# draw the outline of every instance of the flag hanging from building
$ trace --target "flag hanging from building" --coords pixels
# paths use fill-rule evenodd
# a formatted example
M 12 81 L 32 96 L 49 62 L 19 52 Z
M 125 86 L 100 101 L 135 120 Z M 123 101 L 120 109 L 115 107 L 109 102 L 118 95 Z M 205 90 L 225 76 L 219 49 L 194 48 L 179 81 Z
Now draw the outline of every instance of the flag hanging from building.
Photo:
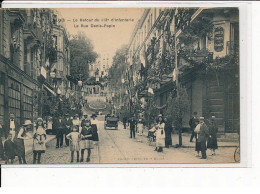
M 41 69 L 41 74 L 46 80 L 47 74 L 45 68 L 42 66 Z

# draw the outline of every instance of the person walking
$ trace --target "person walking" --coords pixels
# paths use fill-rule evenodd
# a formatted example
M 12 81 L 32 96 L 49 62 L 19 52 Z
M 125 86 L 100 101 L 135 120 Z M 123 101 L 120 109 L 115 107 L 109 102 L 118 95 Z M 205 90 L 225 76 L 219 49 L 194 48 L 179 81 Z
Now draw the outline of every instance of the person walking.
M 207 149 L 208 147 L 211 151 L 211 155 L 216 155 L 215 152 L 216 149 L 218 149 L 217 138 L 218 126 L 216 121 L 216 117 L 214 116 L 212 116 L 209 121 L 209 136 L 207 144 Z
M 197 132 L 197 141 L 200 145 L 200 148 L 202 156 L 200 159 L 206 159 L 207 157 L 206 152 L 207 148 L 206 143 L 209 133 L 208 128 L 204 121 L 204 117 L 200 117 L 199 122 L 199 123 L 196 128 L 195 131 L 196 134 Z
M 49 116 L 47 120 L 47 125 L 46 134 L 54 134 L 53 127 L 53 121 L 52 117 Z
M 172 136 L 171 138 L 173 129 L 172 125 L 172 121 L 171 123 L 168 118 L 165 118 L 165 147 L 168 148 L 171 146 L 172 146 Z
M 157 125 L 157 129 L 155 133 L 156 139 L 156 146 L 155 151 L 159 152 L 163 152 L 163 147 L 165 147 L 165 123 L 161 114 L 158 117 Z
M 28 131 L 32 126 L 32 122 L 30 120 L 26 120 L 22 127 L 20 129 L 16 137 L 15 135 L 14 142 L 15 146 L 16 154 L 18 157 L 19 163 L 22 164 L 27 164 L 25 156 L 25 149 L 24 140 L 27 140 L 32 138 L 32 137 L 28 132 Z
M 5 159 L 5 164 L 8 164 L 10 161 L 12 165 L 13 163 L 16 155 L 15 150 L 15 146 L 13 141 L 12 140 L 12 133 L 9 133 L 9 134 L 6 141 L 5 140 L 4 145 L 3 152 L 4 150 L 4 155 L 3 159 Z
M 91 125 L 93 134 L 92 135 L 92 139 L 94 142 L 95 145 L 99 140 L 98 129 L 98 121 L 96 119 L 96 114 L 93 114 L 92 116 Z
M 40 164 L 41 156 L 42 153 L 45 153 L 46 147 L 45 142 L 47 138 L 46 135 L 46 131 L 44 127 L 43 119 L 42 118 L 38 118 L 36 122 L 36 130 L 33 136 L 33 164 L 36 164 L 36 159 L 37 161 L 37 163 Z
M 63 136 L 64 128 L 63 130 L 64 124 L 63 126 L 62 116 L 59 116 L 57 120 L 56 120 L 54 124 L 56 133 L 56 148 L 62 148 L 63 144 Z
M 81 134 L 80 148 L 81 150 L 81 158 L 80 162 L 83 162 L 84 158 L 84 154 L 85 148 L 87 151 L 87 157 L 86 162 L 88 162 L 90 161 L 91 149 L 93 149 L 93 130 L 91 126 L 90 120 L 86 120 L 88 121 L 85 121 L 80 134 Z
M 76 130 L 78 130 L 77 126 L 73 126 L 72 128 L 72 132 L 67 135 L 66 138 L 70 140 L 70 144 L 71 158 L 71 163 L 73 163 L 74 159 L 74 153 L 76 150 L 77 156 L 77 162 L 79 162 L 79 158 L 80 144 L 79 146 L 80 138 L 80 133 Z
M 127 117 L 125 117 L 127 116 L 123 117 L 123 121 L 124 129 L 126 129 L 127 121 Z
M 196 134 L 195 134 L 194 130 L 197 125 L 199 122 L 199 120 L 197 116 L 197 112 L 195 112 L 194 111 L 193 116 L 190 120 L 189 122 L 190 128 L 192 133 L 190 138 L 190 142 L 192 142 L 194 137 L 195 137 Z
M 134 138 L 135 139 L 136 124 L 136 119 L 135 121 L 134 116 L 132 116 L 129 121 L 130 131 L 130 138 Z
M 69 139 L 66 138 L 66 137 L 71 131 L 73 124 L 71 118 L 70 120 L 70 116 L 67 112 L 65 115 L 66 118 L 63 120 L 63 126 L 65 137 L 65 142 L 66 146 L 69 146 Z

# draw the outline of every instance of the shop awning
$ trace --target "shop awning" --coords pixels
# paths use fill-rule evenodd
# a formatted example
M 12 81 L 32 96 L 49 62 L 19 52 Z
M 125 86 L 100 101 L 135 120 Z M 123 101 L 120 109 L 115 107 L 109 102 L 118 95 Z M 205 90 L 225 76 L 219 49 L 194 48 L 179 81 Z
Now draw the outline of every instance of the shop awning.
M 55 96 L 57 95 L 54 91 L 44 84 L 43 85 L 47 90 L 48 91 Z

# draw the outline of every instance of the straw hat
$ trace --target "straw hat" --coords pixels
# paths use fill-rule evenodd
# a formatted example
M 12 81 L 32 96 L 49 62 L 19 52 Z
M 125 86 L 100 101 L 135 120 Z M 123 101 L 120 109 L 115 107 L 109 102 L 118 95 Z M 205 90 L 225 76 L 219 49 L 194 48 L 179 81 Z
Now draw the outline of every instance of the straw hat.
M 24 124 L 23 125 L 25 126 L 32 125 L 32 122 L 30 120 L 26 120 Z
M 37 122 L 40 121 L 44 122 L 43 121 L 43 120 L 40 116 L 38 119 L 37 117 Z
M 162 114 L 159 114 L 158 117 L 162 117 Z

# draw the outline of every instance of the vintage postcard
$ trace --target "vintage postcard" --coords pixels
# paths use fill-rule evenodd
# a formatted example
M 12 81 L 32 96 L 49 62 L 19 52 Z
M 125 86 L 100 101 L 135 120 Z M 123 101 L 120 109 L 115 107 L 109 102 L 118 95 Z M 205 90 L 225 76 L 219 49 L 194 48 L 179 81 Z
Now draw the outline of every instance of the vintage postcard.
M 0 8 L 0 163 L 4 165 L 21 164 L 71 164 L 77 165 L 86 164 L 224 164 L 240 163 L 240 109 L 240 9 L 236 7 L 142 7 L 138 8 Z

